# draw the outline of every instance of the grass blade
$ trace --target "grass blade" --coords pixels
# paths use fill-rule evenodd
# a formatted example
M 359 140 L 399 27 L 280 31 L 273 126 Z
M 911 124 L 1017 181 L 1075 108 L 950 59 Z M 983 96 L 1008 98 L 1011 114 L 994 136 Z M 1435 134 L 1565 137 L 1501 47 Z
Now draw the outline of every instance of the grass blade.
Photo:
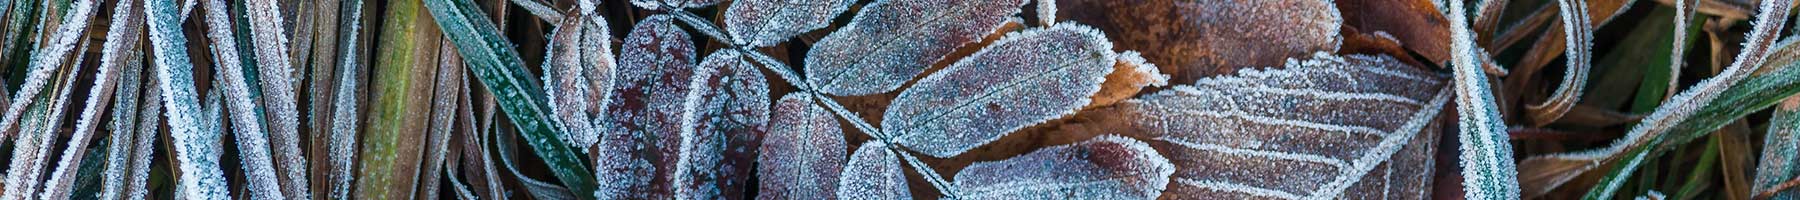
M 424 170 L 420 172 L 420 199 L 438 199 L 439 187 L 450 148 L 449 143 L 451 139 L 455 125 L 459 97 L 465 93 L 463 89 L 464 76 L 462 62 L 451 46 L 450 48 L 447 40 L 440 43 L 440 61 L 437 67 L 434 93 L 432 99 L 430 133 L 427 138 L 427 149 L 425 153 Z
M 218 157 L 210 156 L 209 142 L 217 142 L 218 133 L 205 133 L 200 126 L 200 109 L 195 90 L 192 65 L 183 46 L 187 41 L 181 33 L 173 0 L 147 0 L 146 10 L 151 41 L 156 57 L 155 62 L 158 86 L 162 93 L 161 100 L 169 109 L 167 113 L 176 152 L 175 158 L 180 161 L 178 165 L 183 169 L 178 182 L 185 198 L 200 199 L 226 199 L 229 195 L 225 189 L 223 173 L 219 168 Z
M 264 109 L 256 104 L 256 91 L 249 87 L 253 79 L 248 77 L 246 73 L 248 63 L 238 55 L 240 48 L 233 27 L 227 2 L 223 0 L 206 0 L 205 5 L 205 21 L 207 25 L 206 35 L 211 43 L 216 71 L 214 75 L 220 86 L 222 97 L 227 100 L 224 106 L 231 113 L 228 117 L 232 125 L 232 131 L 236 137 L 242 163 L 252 197 L 260 199 L 286 199 L 285 195 L 282 191 L 272 159 L 264 120 L 257 113 Z
M 423 157 L 423 144 L 429 120 L 430 99 L 438 62 L 441 35 L 419 1 L 390 1 L 386 7 L 380 35 L 382 42 L 377 48 L 376 59 L 372 67 L 370 87 L 372 94 L 365 129 L 362 136 L 355 199 L 413 199 L 418 184 L 417 179 Z
M 1545 103 L 1539 104 L 1526 105 L 1533 126 L 1544 126 L 1561 118 L 1571 110 L 1579 101 L 1587 82 L 1591 66 L 1593 33 L 1594 29 L 1590 24 L 1591 17 L 1587 15 L 1588 11 L 1587 2 L 1576 2 L 1568 0 L 1558 0 L 1560 11 L 1562 15 L 1562 25 L 1566 34 L 1565 44 L 1567 69 L 1561 83 Z
M 269 132 L 269 141 L 274 151 L 275 162 L 279 165 L 277 169 L 283 192 L 294 199 L 310 199 L 305 169 L 306 161 L 300 154 L 298 134 L 298 123 L 297 102 L 293 85 L 295 84 L 294 71 L 290 62 L 288 38 L 283 32 L 285 23 L 280 10 L 275 0 L 248 0 L 251 33 L 253 40 L 259 76 L 268 81 L 261 81 L 264 98 L 264 105 L 267 109 L 265 126 Z
M 587 171 L 578 154 L 556 138 L 558 134 L 547 116 L 548 110 L 542 95 L 526 70 L 517 52 L 509 47 L 508 43 L 498 30 L 472 2 L 467 0 L 426 0 L 425 4 L 449 38 L 455 43 L 459 52 L 482 83 L 500 99 L 502 108 L 533 148 L 534 152 L 548 164 L 550 169 L 564 185 L 580 199 L 591 199 L 595 186 L 594 179 Z
M 136 140 L 132 152 L 140 152 L 132 155 L 130 167 L 130 178 L 126 181 L 125 194 L 126 199 L 143 199 L 149 195 L 147 182 L 150 173 L 150 168 L 157 138 L 160 118 L 163 104 L 160 100 L 161 96 L 160 82 L 155 79 L 144 79 L 142 102 L 138 105 L 139 113 L 136 131 Z M 134 56 L 134 60 L 141 60 L 143 53 L 139 52 Z M 140 69 L 142 64 L 133 64 Z
M 1450 9 L 1451 31 L 1453 42 L 1452 47 L 1456 98 L 1459 123 L 1462 155 L 1460 160 L 1463 171 L 1465 196 L 1469 199 L 1519 199 L 1519 188 L 1510 145 L 1505 134 L 1506 127 L 1501 120 L 1485 74 L 1481 68 L 1473 38 L 1464 9 Z M 1450 0 L 1450 8 L 1462 8 L 1463 0 Z
M 1758 167 L 1757 165 L 1753 186 L 1754 193 L 1766 193 L 1767 190 L 1800 174 L 1800 168 L 1796 168 L 1795 162 L 1800 162 L 1800 155 L 1796 155 L 1800 150 L 1800 98 L 1790 97 L 1776 108 L 1770 123 L 1770 127 Z M 1771 199 L 1789 199 L 1800 195 L 1800 191 L 1777 192 Z
M 358 123 L 361 118 L 361 110 L 359 106 L 362 102 L 363 91 L 361 82 L 366 76 L 359 73 L 365 70 L 360 67 L 367 61 L 363 58 L 368 54 L 358 46 L 367 46 L 369 40 L 358 38 L 370 30 L 362 30 L 363 16 L 366 11 L 363 0 L 351 0 L 345 10 L 350 12 L 350 17 L 344 22 L 348 29 L 341 33 L 343 52 L 339 59 L 339 74 L 334 96 L 334 104 L 330 133 L 330 154 L 331 166 L 329 190 L 331 199 L 347 199 L 351 188 L 355 163 L 355 154 L 360 127 Z

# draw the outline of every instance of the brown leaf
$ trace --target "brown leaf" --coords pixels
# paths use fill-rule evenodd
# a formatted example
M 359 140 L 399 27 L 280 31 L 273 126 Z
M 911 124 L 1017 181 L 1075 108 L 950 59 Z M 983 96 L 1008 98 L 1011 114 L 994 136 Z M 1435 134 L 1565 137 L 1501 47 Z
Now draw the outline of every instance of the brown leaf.
M 1203 77 L 1233 73 L 1237 68 L 1260 66 L 1278 66 L 1291 57 L 1304 57 L 1318 51 L 1332 52 L 1338 49 L 1340 41 L 1338 34 L 1342 20 L 1336 8 L 1327 1 L 1313 0 L 1219 0 L 1197 1 L 1153 0 L 1066 0 L 1057 2 L 1059 8 L 1083 8 L 1059 10 L 1057 17 L 1095 26 L 1106 33 L 1115 44 L 1115 50 L 1140 50 L 1149 62 L 1158 64 L 1160 71 L 1172 75 L 1171 80 L 1176 84 L 1190 83 Z
M 1449 22 L 1430 0 L 1342 0 L 1334 2 L 1343 13 L 1344 27 L 1354 27 L 1366 33 L 1384 32 L 1399 41 L 1401 45 L 1429 59 L 1431 63 L 1446 63 L 1450 58 L 1449 48 L 1450 40 Z

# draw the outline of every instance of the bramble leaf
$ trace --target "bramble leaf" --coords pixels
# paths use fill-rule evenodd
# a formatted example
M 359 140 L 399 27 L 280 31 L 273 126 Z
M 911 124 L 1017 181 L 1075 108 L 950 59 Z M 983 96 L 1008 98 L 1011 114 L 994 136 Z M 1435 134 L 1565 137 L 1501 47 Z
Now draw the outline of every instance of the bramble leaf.
M 761 165 L 757 169 L 760 184 L 760 190 L 757 199 L 821 198 L 835 196 L 838 192 L 837 185 L 840 181 L 840 172 L 844 171 L 846 143 L 836 117 L 818 104 L 805 93 L 787 94 L 776 103 L 770 121 L 769 131 L 760 148 L 760 153 L 757 160 Z
M 984 36 L 999 28 L 1007 18 L 1019 12 L 1024 0 L 879 0 L 865 5 L 850 23 L 822 39 L 807 53 L 805 73 L 808 77 L 806 82 L 816 87 L 820 93 L 843 96 L 853 96 L 882 93 L 894 90 L 961 46 L 978 41 Z
M 936 157 L 950 157 L 997 139 L 1006 134 L 1026 127 L 1071 114 L 1089 103 L 1108 73 L 1112 72 L 1115 56 L 1110 45 L 1099 31 L 1073 23 L 1061 23 L 1052 27 L 1011 34 L 972 55 L 921 80 L 895 98 L 885 113 L 881 125 L 884 133 L 892 136 L 895 144 Z
M 954 180 L 963 199 L 1050 199 L 1061 198 L 1084 199 L 1155 199 L 1160 196 L 1169 182 L 1169 176 L 1174 173 L 1175 167 L 1164 157 L 1145 143 L 1134 139 L 1112 135 L 1106 135 L 1075 144 L 1049 147 L 1019 156 L 999 161 L 975 163 L 959 172 Z
M 1450 98 L 1445 78 L 1385 56 L 1331 56 L 1321 52 L 1308 59 L 1291 61 L 1280 69 L 1238 71 L 1238 75 L 1201 79 L 1193 85 L 1184 85 L 1123 103 L 1112 111 L 1125 114 L 1117 117 L 1131 122 L 1129 132 L 1141 132 L 1145 138 L 1170 144 L 1164 151 L 1177 168 L 1172 179 L 1171 194 L 1192 197 L 1237 198 L 1338 198 L 1387 194 L 1407 198 L 1423 198 L 1414 193 L 1410 196 L 1366 188 L 1396 188 L 1400 192 L 1418 192 L 1427 187 L 1425 177 L 1396 178 L 1370 175 L 1375 174 L 1418 174 L 1431 169 L 1430 159 L 1436 132 L 1427 128 Z

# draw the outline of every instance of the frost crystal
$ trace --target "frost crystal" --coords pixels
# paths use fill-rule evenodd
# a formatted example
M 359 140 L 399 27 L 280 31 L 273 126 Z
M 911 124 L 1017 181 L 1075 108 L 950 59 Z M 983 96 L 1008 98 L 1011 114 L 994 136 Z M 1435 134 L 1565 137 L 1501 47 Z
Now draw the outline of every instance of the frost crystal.
M 1390 171 L 1414 171 L 1430 169 L 1428 155 L 1431 142 L 1418 142 L 1415 136 L 1436 134 L 1423 133 L 1450 97 L 1443 77 L 1399 62 L 1390 57 L 1353 55 L 1341 57 L 1317 53 L 1309 60 L 1290 60 L 1283 70 L 1241 70 L 1237 76 L 1209 78 L 1124 103 L 1120 108 L 1145 137 L 1172 144 L 1165 152 L 1177 167 L 1170 190 L 1176 194 L 1195 197 L 1312 199 L 1362 196 L 1379 190 L 1365 188 L 1367 184 L 1397 185 L 1381 187 L 1415 188 L 1416 181 L 1363 181 L 1368 174 L 1386 174 Z
M 950 157 L 999 138 L 1012 131 L 1070 114 L 1089 103 L 1107 74 L 1111 72 L 1115 56 L 1101 32 L 1073 23 L 1062 23 L 1053 27 L 1010 34 L 989 46 L 921 80 L 895 98 L 885 114 L 882 123 L 883 132 L 893 136 L 897 145 L 938 157 Z
M 600 120 L 604 131 L 594 154 L 600 155 L 595 176 L 600 184 L 597 192 L 600 198 L 666 198 L 670 179 L 679 155 L 678 148 L 681 141 L 682 125 L 686 113 L 684 109 L 691 88 L 690 81 L 698 73 L 693 66 L 695 51 L 688 34 L 677 27 L 669 15 L 656 15 L 645 19 L 632 29 L 624 42 L 615 84 L 607 96 L 606 117 Z
M 836 195 L 837 199 L 867 199 L 871 200 L 884 199 L 912 199 L 903 170 L 897 157 L 885 142 L 871 141 L 858 148 L 851 157 L 841 176 L 837 186 L 838 190 Z
M 963 199 L 1156 199 L 1163 191 L 1175 169 L 1167 159 L 1143 142 L 1125 137 L 1107 135 L 1076 144 L 1043 148 L 1028 154 L 999 161 L 974 163 L 957 174 L 955 180 Z
M 753 47 L 761 47 L 772 46 L 803 33 L 829 26 L 832 18 L 847 10 L 854 1 L 848 0 L 740 0 L 731 4 L 725 16 L 725 27 L 732 37 L 739 41 L 733 42 Z
M 805 92 L 786 95 L 775 104 L 767 137 L 763 140 L 757 160 L 760 165 L 757 169 L 760 184 L 759 199 L 825 198 L 836 195 L 836 185 L 845 162 L 846 142 L 836 118 L 829 112 L 815 103 Z
M 805 74 L 809 75 L 807 82 L 817 87 L 820 92 L 835 95 L 850 96 L 880 93 L 894 90 L 964 44 L 975 42 L 998 29 L 1008 17 L 1019 12 L 1024 0 L 878 0 L 865 6 L 848 25 L 828 35 L 814 46 L 807 55 Z

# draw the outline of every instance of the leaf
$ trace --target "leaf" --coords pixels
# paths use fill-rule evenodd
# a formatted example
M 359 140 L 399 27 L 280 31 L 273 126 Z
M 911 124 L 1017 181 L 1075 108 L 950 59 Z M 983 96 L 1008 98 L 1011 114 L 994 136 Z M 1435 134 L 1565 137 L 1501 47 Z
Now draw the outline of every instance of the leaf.
M 284 22 L 283 15 L 274 0 L 247 0 L 249 24 L 257 63 L 258 76 L 270 81 L 260 81 L 263 92 L 263 104 L 267 109 L 266 116 L 268 140 L 276 163 L 283 193 L 296 199 L 310 199 L 306 169 L 307 163 L 300 153 L 298 129 L 299 124 L 298 103 L 295 92 L 294 69 L 290 61 L 288 36 L 284 32 L 284 26 L 294 25 Z
M 545 87 L 546 95 L 551 102 L 550 108 L 568 131 L 561 139 L 585 150 L 599 140 L 600 131 L 596 119 L 604 109 L 601 105 L 610 89 L 614 67 L 611 50 L 608 45 L 590 44 L 590 42 L 611 40 L 610 34 L 604 31 L 588 34 L 594 29 L 602 29 L 606 27 L 604 19 L 588 22 L 585 17 L 571 16 L 561 21 L 551 42 L 545 64 Z M 588 25 L 598 23 L 598 27 Z
M 606 98 L 606 112 L 600 123 L 605 129 L 595 154 L 601 155 L 595 174 L 603 184 L 597 196 L 602 199 L 625 198 L 668 198 L 671 192 L 669 182 L 680 154 L 682 123 L 687 113 L 684 107 L 689 100 L 687 94 L 693 89 L 689 83 L 702 73 L 694 68 L 694 48 L 687 33 L 676 27 L 670 15 L 655 15 L 640 21 L 626 37 L 613 87 Z
M 886 143 L 875 141 L 871 141 L 862 145 L 852 154 L 839 177 L 839 181 L 836 186 L 837 190 L 835 197 L 839 199 L 914 199 L 908 189 L 908 183 L 904 175 L 905 171 L 901 166 L 899 159 Z
M 687 8 L 696 8 L 708 6 L 722 2 L 724 0 L 631 0 L 630 2 L 634 5 L 641 8 L 651 10 L 675 10 Z
M 683 123 L 681 153 L 675 173 L 675 184 L 674 193 L 678 199 L 713 199 L 745 196 L 753 163 L 770 119 L 770 106 L 767 81 L 759 70 L 752 66 L 738 51 L 717 51 L 705 59 L 697 68 L 698 74 L 691 83 L 685 108 L 687 114 Z
M 1456 97 L 1461 156 L 1459 160 L 1463 170 L 1465 197 L 1469 199 L 1519 199 L 1518 173 L 1512 157 L 1512 149 L 1505 133 L 1506 129 L 1496 105 L 1495 98 L 1491 91 L 1486 74 L 1482 69 L 1480 52 L 1474 42 L 1474 37 L 1463 9 L 1450 9 L 1451 31 L 1453 44 L 1451 46 L 1454 74 L 1454 89 Z M 1451 0 L 1449 4 L 1450 8 L 1462 8 L 1463 0 Z
M 138 123 L 145 126 L 137 126 L 135 144 L 132 151 L 137 153 L 132 154 L 130 169 L 131 176 L 126 182 L 124 196 L 128 199 L 143 199 L 149 195 L 147 180 L 151 172 L 150 168 L 158 134 L 158 125 L 151 125 L 163 120 L 160 118 L 163 104 L 160 100 L 161 97 L 160 82 L 155 79 L 146 79 L 143 94 L 143 99 L 139 107 Z M 136 57 L 140 57 L 145 53 L 139 52 Z
M 844 135 L 835 116 L 819 105 L 806 92 L 785 95 L 774 105 L 767 136 L 760 147 L 760 153 L 757 160 L 762 165 L 756 169 L 760 184 L 757 199 L 783 199 L 832 197 L 839 193 L 837 186 L 844 168 L 846 144 Z
M 425 4 L 446 37 L 456 44 L 457 51 L 471 71 L 496 98 L 504 112 L 530 145 L 534 153 L 547 164 L 552 173 L 574 194 L 593 194 L 596 179 L 585 172 L 587 168 L 579 156 L 564 143 L 555 139 L 559 135 L 552 119 L 547 117 L 549 110 L 537 83 L 532 81 L 522 62 L 517 52 L 510 48 L 511 44 L 500 33 L 483 12 L 468 0 L 425 0 Z M 577 199 L 586 199 L 591 196 L 577 195 Z
M 1447 63 L 1450 58 L 1449 45 L 1451 40 L 1448 21 L 1431 0 L 1342 0 L 1333 2 L 1342 13 L 1343 26 L 1354 27 L 1364 32 L 1385 32 L 1407 49 L 1418 53 L 1433 63 Z M 1486 2 L 1498 1 L 1506 2 L 1502 0 L 1491 0 Z
M 139 113 L 149 109 L 140 108 L 139 102 L 147 102 L 151 100 L 141 100 L 145 81 L 143 75 L 141 40 L 143 28 L 143 15 L 142 4 L 131 0 L 123 0 L 116 2 L 110 22 L 102 52 L 101 69 L 114 68 L 121 70 L 116 82 L 113 98 L 118 98 L 111 103 L 114 109 L 109 129 L 113 132 L 110 137 L 109 152 L 106 157 L 106 163 L 99 199 L 120 199 L 126 196 L 129 189 L 127 183 L 132 177 L 133 154 L 149 154 L 151 150 L 137 151 L 133 148 L 138 143 L 140 135 L 155 135 L 155 134 L 137 134 L 138 127 L 151 125 L 140 125 L 134 120 L 139 118 Z M 153 113 L 143 113 L 147 115 L 157 115 Z
M 1169 177 L 1176 169 L 1167 159 L 1143 142 L 1125 137 L 1106 135 L 1075 144 L 1047 147 L 1030 153 L 1000 161 L 974 163 L 957 174 L 954 180 L 963 196 L 958 198 L 975 199 L 1035 199 L 1058 198 L 1093 199 L 1157 199 L 1169 182 Z
M 1102 32 L 1108 33 L 1118 49 L 1129 49 L 1141 51 L 1149 62 L 1158 64 L 1160 71 L 1172 75 L 1171 82 L 1179 84 L 1190 83 L 1201 78 L 1231 73 L 1242 67 L 1259 66 L 1280 66 L 1287 58 L 1304 57 L 1317 51 L 1335 52 L 1343 40 L 1339 38 L 1341 25 L 1344 19 L 1331 1 L 1317 0 L 1226 0 L 1200 1 L 1157 0 L 1059 0 L 1056 7 L 1084 9 L 1062 9 L 1056 14 L 1059 18 L 1094 26 Z
M 192 65 L 183 46 L 187 41 L 181 33 L 173 0 L 147 0 L 145 3 L 148 22 L 149 37 L 154 50 L 157 81 L 162 94 L 161 102 L 168 108 L 167 115 L 175 153 L 174 158 L 181 161 L 177 163 L 182 170 L 178 182 L 179 193 L 186 198 L 201 199 L 226 199 L 228 196 L 222 171 L 205 169 L 219 169 L 218 157 L 210 156 L 208 144 L 217 141 L 219 133 L 204 133 L 200 125 L 200 111 L 194 85 Z
M 333 167 L 327 176 L 329 180 L 325 189 L 331 199 L 350 199 L 354 170 L 355 162 L 354 156 L 359 145 L 357 141 L 361 126 L 357 124 L 363 119 L 360 108 L 364 95 L 361 82 L 367 75 L 360 74 L 368 54 L 358 45 L 367 45 L 368 39 L 359 38 L 369 30 L 362 29 L 363 16 L 365 12 L 363 6 L 364 2 L 360 0 L 350 0 L 346 6 L 349 16 L 345 22 L 346 30 L 340 35 L 343 52 L 339 57 L 337 77 L 332 96 L 333 107 L 330 113 L 333 119 L 329 122 L 329 151 L 326 155 Z
M 763 47 L 772 46 L 804 33 L 829 26 L 832 19 L 837 15 L 847 10 L 856 1 L 848 0 L 740 0 L 732 3 L 724 15 L 724 22 L 726 30 L 735 39 L 733 43 L 745 45 L 751 47 Z
M 422 154 L 423 158 L 423 171 L 418 172 L 421 176 L 418 180 L 419 187 L 414 198 L 423 199 L 439 199 L 438 195 L 446 166 L 452 151 L 450 143 L 455 134 L 452 129 L 456 126 L 458 108 L 467 106 L 460 103 L 461 96 L 466 95 L 466 88 L 464 72 L 461 59 L 447 41 L 441 41 L 439 45 L 446 47 L 438 49 L 438 62 L 435 70 L 436 76 L 433 82 L 433 93 L 431 99 L 430 132 L 427 137 Z
M 1010 35 L 956 63 L 920 80 L 893 100 L 882 121 L 882 133 L 893 136 L 894 144 L 937 157 L 950 157 L 995 140 L 1006 134 L 1026 127 L 1071 114 L 1091 102 L 1091 97 L 1099 91 L 1106 75 L 1111 72 L 1115 57 L 1111 46 L 1098 31 L 1075 23 L 1063 23 L 1047 28 L 1030 30 Z
M 1562 15 L 1562 23 L 1566 39 L 1566 46 L 1565 60 L 1567 64 L 1565 74 L 1558 87 L 1544 103 L 1526 105 L 1526 109 L 1532 125 L 1539 126 L 1547 125 L 1561 118 L 1571 110 L 1580 99 L 1583 91 L 1587 84 L 1588 74 L 1591 68 L 1593 32 L 1595 28 L 1588 26 L 1591 17 L 1587 15 L 1586 2 L 1573 2 L 1566 0 L 1559 0 L 1558 3 L 1561 13 L 1576 13 Z
M 888 92 L 896 89 L 963 45 L 979 41 L 981 37 L 999 28 L 1008 17 L 1017 13 L 1025 0 L 962 1 L 942 0 L 915 1 L 877 0 L 864 6 L 849 24 L 828 35 L 813 46 L 805 59 L 806 82 L 822 93 L 843 96 L 856 96 Z
M 1321 52 L 1308 59 L 1294 60 L 1279 69 L 1238 71 L 1238 75 L 1201 79 L 1193 85 L 1182 85 L 1120 104 L 1112 112 L 1125 113 L 1114 118 L 1131 122 L 1126 130 L 1109 130 L 1141 133 L 1142 137 L 1168 144 L 1164 152 L 1176 167 L 1169 190 L 1171 195 L 1190 197 L 1307 199 L 1391 195 L 1387 198 L 1425 198 L 1420 194 L 1395 194 L 1421 192 L 1429 182 L 1426 176 L 1370 179 L 1372 174 L 1428 174 L 1436 131 L 1428 128 L 1451 97 L 1445 78 L 1386 56 L 1353 55 L 1339 57 Z M 1373 194 L 1365 188 L 1405 188 Z
M 1101 84 L 1101 89 L 1093 96 L 1093 102 L 1085 106 L 1083 110 L 1114 104 L 1125 100 L 1139 94 L 1146 86 L 1167 86 L 1169 76 L 1160 73 L 1155 65 L 1144 60 L 1139 52 L 1127 51 L 1117 54 L 1116 62 L 1113 66 L 1113 71 L 1105 76 L 1106 81 Z
M 133 37 L 127 42 L 123 35 L 115 39 L 110 34 L 107 39 L 119 41 L 119 44 L 107 44 L 106 50 L 111 50 L 112 54 L 108 54 L 104 59 L 111 59 L 112 63 L 98 67 L 99 72 L 95 76 L 96 81 L 89 89 L 89 93 L 75 131 L 72 135 L 58 163 L 58 171 L 53 172 L 46 188 L 44 197 L 69 197 L 74 189 L 79 171 L 67 171 L 75 168 L 85 170 L 87 166 L 100 166 L 89 161 L 94 159 L 86 156 L 93 153 L 87 152 L 95 130 L 98 125 L 101 114 L 105 112 L 106 106 L 112 99 L 114 90 L 118 84 L 117 75 L 122 68 L 117 62 L 127 56 L 122 52 L 118 52 L 123 45 L 135 45 L 137 38 Z M 64 26 L 85 26 L 99 3 L 91 1 L 75 1 L 73 6 L 74 12 L 69 13 L 69 19 L 79 21 L 64 23 L 73 23 Z M 123 26 L 109 25 L 109 32 L 123 32 L 136 33 L 136 30 L 124 30 Z M 92 174 L 88 174 L 87 178 L 96 177 Z M 106 149 L 102 145 L 96 149 Z M 79 48 L 85 50 L 86 46 Z
M 1800 174 L 1800 168 L 1796 168 L 1795 163 L 1800 162 L 1800 131 L 1800 108 L 1800 98 L 1789 97 L 1777 107 L 1773 113 L 1768 134 L 1764 140 L 1763 151 L 1756 167 L 1753 185 L 1754 193 L 1763 193 L 1774 186 L 1791 179 Z M 1792 198 L 1800 195 L 1800 191 L 1786 191 L 1770 197 L 1773 199 L 1783 199 Z

